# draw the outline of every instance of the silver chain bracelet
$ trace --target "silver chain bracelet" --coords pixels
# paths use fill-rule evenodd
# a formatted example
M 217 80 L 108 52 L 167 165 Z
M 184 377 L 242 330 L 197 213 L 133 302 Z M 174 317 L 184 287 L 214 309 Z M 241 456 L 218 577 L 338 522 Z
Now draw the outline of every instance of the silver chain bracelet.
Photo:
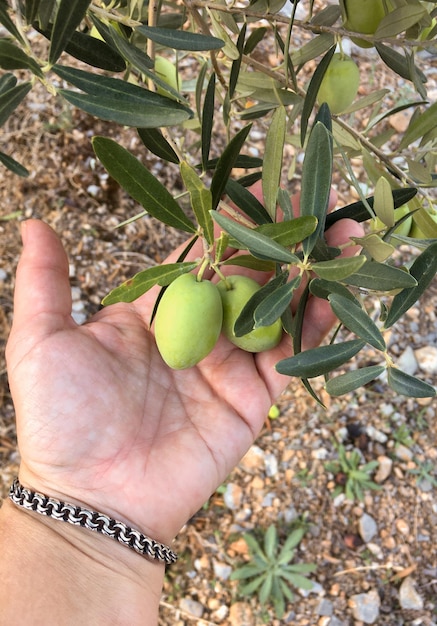
M 17 477 L 10 488 L 9 497 L 14 504 L 28 510 L 97 532 L 112 538 L 124 545 L 131 548 L 141 555 L 169 564 L 173 563 L 178 559 L 177 554 L 167 546 L 154 540 L 120 521 L 112 518 L 100 512 L 92 511 L 76 505 L 66 503 L 23 487 Z

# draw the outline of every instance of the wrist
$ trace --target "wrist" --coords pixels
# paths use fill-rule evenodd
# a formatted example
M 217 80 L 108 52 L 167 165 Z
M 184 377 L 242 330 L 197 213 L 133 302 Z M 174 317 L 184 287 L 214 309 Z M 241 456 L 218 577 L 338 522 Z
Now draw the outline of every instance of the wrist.
M 0 625 L 12 623 L 36 623 L 45 615 L 53 615 L 53 623 L 67 623 L 81 621 L 85 623 L 111 623 L 123 625 L 156 625 L 165 566 L 157 561 L 151 561 L 109 538 L 79 527 L 18 508 L 6 499 L 0 511 L 0 547 L 3 557 L 0 563 L 1 579 L 6 581 L 0 593 L 0 603 L 2 610 Z M 18 596 L 26 597 L 22 611 L 28 611 L 30 622 L 25 617 L 17 622 L 16 613 L 18 604 L 13 598 Z

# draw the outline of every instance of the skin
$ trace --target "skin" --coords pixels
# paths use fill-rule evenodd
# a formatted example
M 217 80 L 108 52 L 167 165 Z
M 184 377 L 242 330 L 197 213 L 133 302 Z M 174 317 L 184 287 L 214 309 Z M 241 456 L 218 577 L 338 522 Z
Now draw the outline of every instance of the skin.
M 71 317 L 71 298 L 67 257 L 59 238 L 49 226 L 35 219 L 22 223 L 23 250 L 16 277 L 13 325 L 7 347 L 7 363 L 11 391 L 15 407 L 21 463 L 19 473 L 23 485 L 69 502 L 81 503 L 131 524 L 160 542 L 170 543 L 187 520 L 198 510 L 244 455 L 259 433 L 271 405 L 289 381 L 274 370 L 274 363 L 291 353 L 287 336 L 276 349 L 256 355 L 241 351 L 221 336 L 213 352 L 194 368 L 181 371 L 170 370 L 160 357 L 148 322 L 158 290 L 152 290 L 131 304 L 118 303 L 103 309 L 79 327 Z M 67 524 L 22 511 L 6 500 L 0 511 L 0 625 L 47 624 L 47 614 L 55 623 L 156 624 L 165 567 L 141 557 L 113 540 Z M 317 346 L 335 322 L 328 303 L 312 297 L 303 334 L 306 347 Z M 328 238 L 331 246 L 346 242 L 349 236 L 362 236 L 362 228 L 346 219 L 331 227 Z M 195 259 L 202 251 L 196 245 L 189 256 Z M 175 261 L 180 251 L 176 250 L 166 261 Z M 261 283 L 262 276 L 252 272 L 252 276 Z

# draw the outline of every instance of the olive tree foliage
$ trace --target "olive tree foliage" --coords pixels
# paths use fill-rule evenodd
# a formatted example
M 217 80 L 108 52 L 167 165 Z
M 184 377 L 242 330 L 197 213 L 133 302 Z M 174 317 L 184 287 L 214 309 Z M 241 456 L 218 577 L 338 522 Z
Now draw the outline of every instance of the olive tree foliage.
M 270 279 L 245 306 L 234 328 L 237 336 L 281 318 L 284 330 L 293 338 L 293 355 L 277 363 L 279 373 L 300 378 L 310 393 L 317 398 L 310 379 L 324 374 L 328 392 L 336 396 L 353 390 L 384 374 L 393 391 L 418 398 L 435 396 L 435 387 L 400 370 L 392 359 L 384 335 L 428 288 L 437 271 L 437 225 L 434 208 L 437 146 L 437 103 L 429 100 L 423 63 L 436 55 L 437 3 L 418 0 L 339 0 L 328 3 L 311 0 L 73 0 L 0 0 L 0 21 L 3 27 L 0 42 L 0 121 L 2 125 L 39 81 L 55 96 L 99 119 L 137 129 L 146 153 L 179 167 L 190 210 L 143 165 L 142 161 L 112 139 L 101 136 L 92 137 L 94 152 L 108 172 L 143 208 L 136 219 L 149 215 L 190 235 L 178 262 L 146 269 L 108 294 L 103 304 L 133 300 L 158 283 L 164 290 L 177 276 L 196 269 L 200 280 L 207 266 L 219 274 L 228 262 L 267 272 Z M 345 41 L 350 40 L 373 53 L 386 72 L 407 87 L 400 90 L 369 88 L 365 72 L 360 78 L 367 95 L 359 96 L 344 77 L 332 74 L 332 59 L 345 59 Z M 327 299 L 340 322 L 327 346 L 301 351 L 301 331 L 309 296 Z M 349 258 L 325 242 L 324 231 L 345 216 L 365 224 L 365 236 L 349 243 L 361 245 L 361 253 Z M 355 187 L 360 200 L 327 214 L 333 172 Z M 380 352 L 380 363 L 339 374 L 335 372 L 368 345 Z M 290 179 L 300 176 L 300 217 L 294 217 L 288 194 L 281 186 L 285 171 Z M 248 148 L 254 127 L 264 133 L 262 157 L 251 156 Z M 410 116 L 406 130 L 398 134 L 386 121 L 401 110 Z M 19 176 L 29 175 L 27 168 L 2 151 L 0 162 Z M 350 162 L 361 162 L 372 195 L 366 196 Z M 197 238 L 203 239 L 204 256 L 193 262 L 184 259 Z M 35 32 L 48 40 L 46 59 L 34 50 Z M 331 113 L 329 99 L 349 91 L 347 102 L 331 104 L 341 112 Z M 243 251 L 237 260 L 227 260 L 223 251 L 230 245 Z M 194 79 L 185 80 L 177 70 L 182 63 L 193 68 Z M 250 184 L 261 179 L 263 203 L 250 192 Z M 292 316 L 289 305 L 299 286 L 299 305 Z M 213 128 L 218 118 L 227 135 L 217 138 Z M 266 49 L 277 53 L 276 67 L 267 57 Z M 353 47 L 351 60 L 359 62 L 359 56 Z M 329 94 L 321 101 L 319 93 Z

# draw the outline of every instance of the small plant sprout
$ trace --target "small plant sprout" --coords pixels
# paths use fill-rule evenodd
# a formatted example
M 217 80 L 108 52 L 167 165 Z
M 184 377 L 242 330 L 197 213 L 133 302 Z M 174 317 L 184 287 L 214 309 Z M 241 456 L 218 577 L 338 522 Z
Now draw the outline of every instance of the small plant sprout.
M 295 555 L 296 548 L 304 536 L 306 529 L 301 527 L 294 529 L 281 547 L 276 526 L 272 524 L 265 532 L 262 545 L 250 534 L 243 535 L 251 555 L 251 561 L 237 569 L 231 574 L 231 580 L 240 580 L 240 595 L 252 595 L 257 593 L 260 605 L 272 604 L 276 615 L 279 619 L 285 614 L 286 601 L 293 602 L 295 598 L 290 586 L 299 589 L 309 590 L 313 589 L 313 582 L 305 575 L 315 571 L 316 567 L 315 563 L 291 563 Z
M 375 460 L 363 464 L 361 454 L 356 448 L 348 454 L 342 444 L 338 448 L 338 459 L 325 464 L 325 469 L 334 474 L 336 485 L 333 494 L 334 498 L 341 493 L 345 493 L 347 499 L 353 501 L 356 499 L 362 501 L 366 490 L 379 490 L 381 487 L 371 480 L 371 474 L 378 468 L 379 462 Z

